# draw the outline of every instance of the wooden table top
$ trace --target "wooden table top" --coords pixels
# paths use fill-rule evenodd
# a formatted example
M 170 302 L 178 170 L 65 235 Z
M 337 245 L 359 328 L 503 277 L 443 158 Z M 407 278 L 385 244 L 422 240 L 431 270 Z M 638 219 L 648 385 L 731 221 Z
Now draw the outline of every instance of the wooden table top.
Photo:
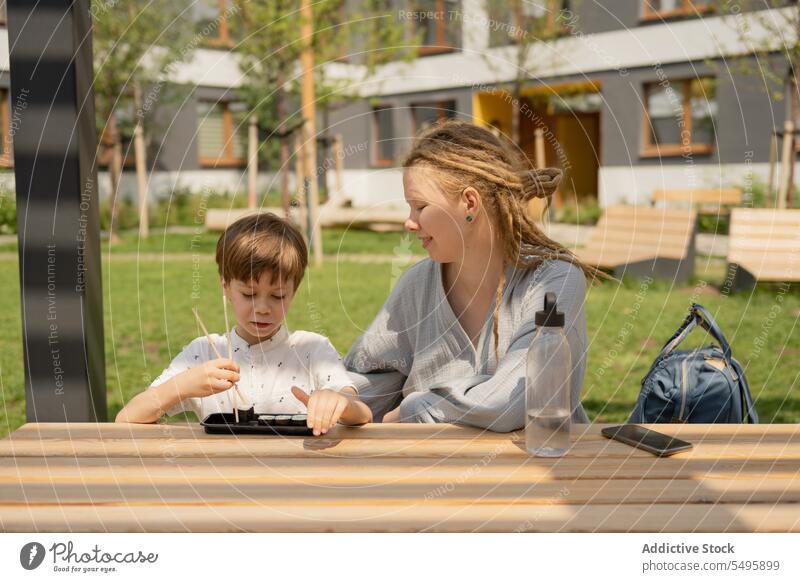
M 107 423 L 28 423 L 0 442 L 0 531 L 527 531 L 542 532 L 800 532 L 800 425 L 644 425 L 694 443 L 693 450 L 662 459 L 601 436 L 601 424 L 572 426 L 572 448 L 566 457 L 555 459 L 531 457 L 524 450 L 524 433 L 496 433 L 448 424 L 372 424 L 354 428 L 339 426 L 321 437 L 208 436 L 198 424 L 131 425 Z

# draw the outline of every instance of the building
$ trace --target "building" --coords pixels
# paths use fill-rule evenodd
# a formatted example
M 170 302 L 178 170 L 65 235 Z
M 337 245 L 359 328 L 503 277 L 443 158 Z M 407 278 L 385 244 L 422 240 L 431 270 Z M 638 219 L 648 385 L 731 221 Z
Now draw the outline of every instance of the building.
M 729 59 L 749 52 L 738 32 L 745 26 L 758 33 L 760 24 L 753 13 L 722 17 L 716 3 L 706 0 L 532 0 L 524 14 L 490 0 L 436 0 L 410 2 L 393 1 L 389 10 L 396 21 L 423 32 L 426 42 L 413 63 L 389 63 L 359 86 L 362 98 L 330 112 L 329 131 L 344 136 L 344 190 L 356 207 L 403 204 L 402 183 L 397 166 L 417 129 L 441 117 L 458 116 L 511 134 L 514 109 L 519 117 L 520 148 L 536 160 L 535 129 L 542 129 L 545 163 L 563 167 L 567 174 L 560 201 L 595 200 L 603 207 L 617 202 L 645 203 L 657 187 L 749 186 L 753 179 L 767 180 L 772 128 L 782 128 L 787 101 L 775 101 L 758 68 L 764 65 L 751 58 L 755 74 L 743 74 Z M 169 81 L 194 87 L 185 100 L 158 114 L 168 121 L 162 134 L 150 144 L 153 170 L 150 191 L 161 197 L 178 185 L 196 190 L 206 187 L 236 192 L 246 188 L 243 112 L 235 97 L 241 78 L 226 26 L 217 26 L 215 36 L 197 50 L 193 62 L 179 68 Z M 545 19 L 554 40 L 533 45 L 525 69 L 529 72 L 518 103 L 500 86 L 516 79 L 518 49 L 510 38 L 525 33 L 530 19 Z M 3 164 L 13 163 L 8 153 L 9 118 L 13 118 L 13 106 L 8 99 L 8 57 L 2 29 L 0 67 L 4 128 Z M 224 17 L 227 0 L 205 0 L 206 18 Z M 334 63 L 340 75 L 358 77 L 358 62 Z M 275 173 L 262 172 L 260 187 L 278 189 Z M 122 190 L 132 195 L 135 182 L 127 171 Z M 775 52 L 771 65 L 781 68 L 780 53 Z

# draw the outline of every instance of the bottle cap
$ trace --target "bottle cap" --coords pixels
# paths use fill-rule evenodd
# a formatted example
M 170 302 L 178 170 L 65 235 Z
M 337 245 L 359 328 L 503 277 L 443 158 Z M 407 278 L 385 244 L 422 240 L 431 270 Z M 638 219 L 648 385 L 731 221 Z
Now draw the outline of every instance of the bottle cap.
M 552 292 L 545 293 L 544 306 L 544 310 L 535 312 L 535 323 L 537 327 L 564 327 L 565 321 L 564 313 L 557 310 L 557 305 L 556 294 Z

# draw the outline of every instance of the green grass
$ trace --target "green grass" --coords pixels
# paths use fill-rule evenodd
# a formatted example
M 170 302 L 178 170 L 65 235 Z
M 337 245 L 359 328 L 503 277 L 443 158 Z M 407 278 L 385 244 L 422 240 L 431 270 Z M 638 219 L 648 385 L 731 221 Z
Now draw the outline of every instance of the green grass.
M 800 396 L 797 391 L 800 350 L 800 293 L 775 286 L 760 288 L 753 294 L 720 295 L 717 284 L 722 275 L 723 264 L 698 262 L 699 277 L 707 278 L 709 285 L 699 278 L 688 286 L 673 288 L 667 283 L 657 282 L 645 287 L 638 281 L 626 281 L 621 285 L 605 283 L 590 289 L 585 306 L 590 344 L 588 364 L 582 399 L 592 421 L 613 422 L 625 420 L 633 406 L 641 380 L 666 339 L 682 321 L 691 302 L 698 301 L 718 315 L 718 321 L 731 342 L 734 354 L 745 367 L 762 422 L 800 422 Z M 190 312 L 195 304 L 212 332 L 224 326 L 215 266 L 210 254 L 202 251 L 200 262 L 193 266 L 191 253 L 185 259 L 164 261 L 103 254 L 103 268 L 108 416 L 112 420 L 125 401 L 148 385 L 188 341 L 200 335 Z M 328 260 L 322 268 L 310 268 L 289 313 L 288 323 L 291 329 L 306 329 L 327 335 L 343 354 L 373 318 L 388 294 L 396 274 L 392 262 L 365 263 Z M 0 276 L 5 283 L 0 299 L 0 327 L 4 332 L 0 354 L 0 437 L 25 423 L 18 268 L 15 258 L 0 259 Z M 392 241 L 384 235 L 374 235 L 367 248 L 388 249 Z M 168 237 L 166 244 L 170 249 L 182 248 L 181 237 Z M 700 331 L 693 335 L 694 346 L 706 340 Z
M 339 228 L 334 229 L 323 229 L 323 252 L 327 255 L 350 254 L 394 255 L 410 253 L 418 255 L 426 254 L 415 237 L 399 232 L 378 233 L 364 230 Z M 163 253 L 167 254 L 178 253 L 196 253 L 213 256 L 220 233 L 208 232 L 201 228 L 195 233 L 166 233 L 162 230 L 153 232 L 147 239 L 140 239 L 137 232 L 123 232 L 119 242 L 110 247 L 112 253 Z M 17 242 L 0 243 L 0 252 L 17 252 Z M 102 241 L 102 250 L 104 257 L 109 251 L 108 241 Z

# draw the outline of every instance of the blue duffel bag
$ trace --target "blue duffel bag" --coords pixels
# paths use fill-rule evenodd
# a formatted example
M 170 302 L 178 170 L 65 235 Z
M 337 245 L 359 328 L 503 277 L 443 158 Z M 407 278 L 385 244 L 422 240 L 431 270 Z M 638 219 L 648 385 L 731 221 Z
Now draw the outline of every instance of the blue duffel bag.
M 665 345 L 642 382 L 639 396 L 628 423 L 663 423 L 667 422 L 696 423 L 758 423 L 758 418 L 752 400 L 746 376 L 739 362 L 732 357 L 730 347 L 721 330 L 708 311 L 699 304 L 693 304 L 688 317 L 674 335 Z M 711 345 L 690 350 L 676 350 L 678 346 L 699 323 L 718 342 L 719 346 Z

